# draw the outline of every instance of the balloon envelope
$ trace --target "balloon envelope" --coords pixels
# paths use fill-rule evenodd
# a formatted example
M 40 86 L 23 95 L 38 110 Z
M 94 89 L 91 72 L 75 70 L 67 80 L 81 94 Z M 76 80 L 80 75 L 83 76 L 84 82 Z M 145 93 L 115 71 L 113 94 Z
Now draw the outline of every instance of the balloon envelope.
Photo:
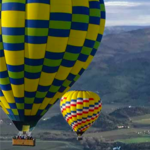
M 25 130 L 31 130 L 36 125 L 38 121 L 59 98 L 74 84 L 91 62 L 99 46 L 104 31 L 105 23 L 105 9 L 103 0 L 83 0 L 85 1 L 77 0 L 19 0 L 5 0 L 0 1 L 1 5 L 0 43 L 0 84 L 1 92 L 0 99 L 7 111 L 9 117 L 20 131 Z
M 65 118 L 68 123 L 77 134 L 77 135 L 81 135 L 96 121 L 100 114 L 100 112 L 102 108 L 102 104 L 99 96 L 95 93 L 88 91 L 70 91 L 63 95 L 63 96 L 60 103 L 60 106 L 63 117 Z

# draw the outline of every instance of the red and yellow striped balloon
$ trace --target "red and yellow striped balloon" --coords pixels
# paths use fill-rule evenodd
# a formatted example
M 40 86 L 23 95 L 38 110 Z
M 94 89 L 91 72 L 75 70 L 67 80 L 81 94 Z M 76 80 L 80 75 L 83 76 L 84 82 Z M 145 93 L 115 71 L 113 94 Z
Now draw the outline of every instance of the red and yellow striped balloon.
M 79 136 L 81 135 L 96 121 L 100 114 L 101 108 L 102 110 L 102 105 L 100 97 L 97 94 L 90 91 L 68 91 L 62 98 L 60 104 L 61 111 L 63 116 L 66 120 L 68 123 L 77 134 Z

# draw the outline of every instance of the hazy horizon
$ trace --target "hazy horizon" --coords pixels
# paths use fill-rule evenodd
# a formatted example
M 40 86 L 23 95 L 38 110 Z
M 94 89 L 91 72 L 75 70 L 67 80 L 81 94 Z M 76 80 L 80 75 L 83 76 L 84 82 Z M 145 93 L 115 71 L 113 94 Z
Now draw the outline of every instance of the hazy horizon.
M 115 0 L 105 0 L 106 12 L 106 26 L 149 26 L 150 24 L 150 0 Z

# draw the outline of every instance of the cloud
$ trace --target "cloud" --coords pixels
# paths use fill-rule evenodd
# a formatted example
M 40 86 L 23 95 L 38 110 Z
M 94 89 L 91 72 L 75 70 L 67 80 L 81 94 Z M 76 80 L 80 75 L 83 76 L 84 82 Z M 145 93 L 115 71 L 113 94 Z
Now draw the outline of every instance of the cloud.
M 141 5 L 141 3 L 135 2 L 121 1 L 115 1 L 111 2 L 107 2 L 105 3 L 107 7 L 108 6 L 116 6 L 129 7 L 135 7 Z
M 149 26 L 150 24 L 150 0 L 117 0 L 110 0 L 112 1 L 107 1 L 105 2 L 106 8 L 106 25 L 109 26 L 129 25 L 135 25 L 139 26 L 142 25 Z

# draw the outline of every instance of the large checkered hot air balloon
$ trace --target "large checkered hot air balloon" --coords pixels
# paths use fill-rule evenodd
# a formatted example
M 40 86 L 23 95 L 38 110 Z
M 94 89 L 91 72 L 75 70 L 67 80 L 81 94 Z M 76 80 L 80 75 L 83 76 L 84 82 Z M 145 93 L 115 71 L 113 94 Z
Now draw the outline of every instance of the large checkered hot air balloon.
M 68 91 L 73 84 L 77 81 L 92 60 L 100 44 L 104 30 L 105 22 L 105 9 L 103 0 L 0 0 L 0 7 L 1 9 L 0 18 L 1 16 L 0 25 L 0 99 L 6 113 L 13 122 L 19 131 L 32 131 L 39 120 L 48 110 L 64 93 Z
M 101 108 L 102 110 L 102 105 L 100 97 L 95 93 L 88 91 L 70 91 L 63 95 L 63 96 L 61 99 L 60 106 L 62 114 L 65 119 L 72 128 L 74 132 L 78 135 L 78 140 L 81 140 L 82 138 L 82 134 L 91 127 L 94 122 L 96 121 L 100 114 Z

